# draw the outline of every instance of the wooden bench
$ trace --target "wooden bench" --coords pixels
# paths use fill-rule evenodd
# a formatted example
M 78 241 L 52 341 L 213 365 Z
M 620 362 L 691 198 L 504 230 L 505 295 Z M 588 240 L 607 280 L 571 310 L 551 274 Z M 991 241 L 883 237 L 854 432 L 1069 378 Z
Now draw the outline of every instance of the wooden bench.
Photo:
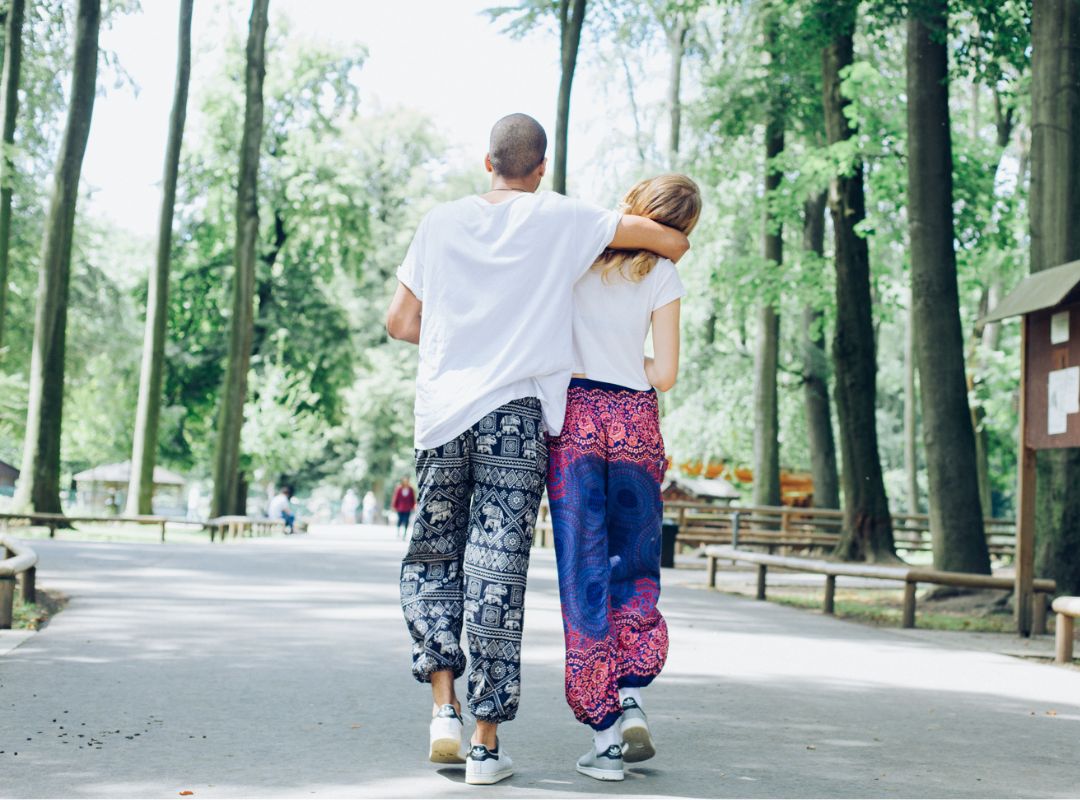
M 11 537 L 0 536 L 0 544 L 4 557 L 0 562 L 0 629 L 11 629 L 13 624 L 15 581 L 21 575 L 22 595 L 25 602 L 34 603 L 36 598 L 36 568 L 38 557 L 34 551 Z
M 284 531 L 284 521 L 275 519 L 250 517 L 241 515 L 227 515 L 208 520 L 205 525 L 209 530 L 211 543 L 217 538 L 221 543 L 227 538 L 247 537 L 272 534 Z
M 13 522 L 21 522 L 28 526 L 48 527 L 50 538 L 55 538 L 57 529 L 71 526 L 76 523 L 105 524 L 123 524 L 150 525 L 158 527 L 160 531 L 160 541 L 165 542 L 167 524 L 181 524 L 202 526 L 201 522 L 184 519 L 152 515 L 118 516 L 71 516 L 62 514 L 39 512 L 28 512 L 24 513 L 0 513 L 0 522 L 6 527 Z
M 1080 616 L 1080 597 L 1063 596 L 1054 599 L 1052 603 L 1052 610 L 1056 613 L 1055 628 L 1055 662 L 1060 663 L 1071 663 L 1073 658 L 1074 630 L 1074 620 Z
M 916 592 L 919 582 L 967 588 L 1011 590 L 1015 584 L 1013 578 L 942 571 L 919 567 L 874 565 L 870 564 L 835 562 L 773 555 L 740 550 L 731 547 L 713 546 L 706 549 L 709 588 L 716 588 L 717 561 L 722 560 L 737 563 L 751 563 L 757 566 L 757 599 L 766 600 L 766 577 L 769 566 L 797 572 L 820 574 L 825 575 L 824 614 L 834 614 L 836 578 L 840 576 L 898 581 L 904 584 L 902 627 L 915 628 Z M 1046 633 L 1047 596 L 1054 592 L 1056 585 L 1053 580 L 1039 579 L 1034 581 L 1033 610 L 1033 632 Z

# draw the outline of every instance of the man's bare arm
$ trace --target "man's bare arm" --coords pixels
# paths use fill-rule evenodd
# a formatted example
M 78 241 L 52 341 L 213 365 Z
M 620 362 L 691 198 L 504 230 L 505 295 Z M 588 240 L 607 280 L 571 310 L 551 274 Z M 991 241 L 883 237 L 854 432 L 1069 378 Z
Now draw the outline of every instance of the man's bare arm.
M 418 344 L 420 339 L 421 318 L 422 304 L 409 288 L 399 281 L 398 286 L 387 313 L 386 322 L 386 328 L 390 337 L 397 340 Z
M 623 215 L 616 230 L 615 235 L 609 246 L 614 249 L 635 250 L 649 250 L 676 263 L 691 248 L 687 236 L 680 231 L 663 225 L 645 217 L 633 215 Z

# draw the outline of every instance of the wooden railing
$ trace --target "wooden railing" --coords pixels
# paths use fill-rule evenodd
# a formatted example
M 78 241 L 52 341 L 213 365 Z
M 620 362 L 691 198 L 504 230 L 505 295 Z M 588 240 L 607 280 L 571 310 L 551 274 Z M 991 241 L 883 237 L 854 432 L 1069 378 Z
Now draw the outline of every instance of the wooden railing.
M 916 590 L 919 583 L 969 588 L 1009 590 L 1013 588 L 1014 578 L 1010 577 L 941 571 L 921 567 L 844 563 L 796 557 L 786 557 L 742 550 L 727 546 L 709 546 L 704 549 L 708 560 L 707 573 L 709 587 L 716 588 L 717 560 L 755 564 L 757 568 L 757 599 L 766 600 L 766 574 L 769 566 L 789 571 L 822 574 L 825 578 L 823 613 L 834 614 L 836 578 L 840 576 L 896 581 L 904 584 L 902 623 L 903 628 L 915 628 Z M 1052 579 L 1038 579 L 1033 582 L 1032 612 L 1033 632 L 1045 634 L 1047 599 L 1055 590 L 1056 584 Z M 1075 611 L 1080 614 L 1080 603 Z
M 828 551 L 838 542 L 843 523 L 843 511 L 827 509 L 761 506 L 723 506 L 693 501 L 669 501 L 664 504 L 664 518 L 678 525 L 678 543 L 685 546 L 732 545 L 739 547 L 762 547 L 771 553 L 778 549 L 793 551 Z M 892 514 L 896 550 L 908 552 L 928 551 L 932 549 L 929 515 L 924 514 Z M 988 545 L 992 558 L 1011 558 L 1015 552 L 1015 521 L 1003 519 L 985 519 L 985 527 Z M 535 545 L 548 546 L 551 536 L 551 523 L 546 501 L 541 507 L 536 529 Z
M 686 502 L 670 502 L 665 504 L 665 515 L 679 524 L 679 542 L 693 546 L 730 544 L 736 546 L 760 546 L 772 553 L 777 547 L 792 550 L 829 549 L 838 542 L 843 523 L 843 511 L 826 509 L 783 507 L 741 506 L 728 507 Z M 932 549 L 929 516 L 924 514 L 892 514 L 895 548 L 901 551 L 928 551 Z M 984 523 L 990 555 L 1000 558 L 1013 556 L 1015 545 L 1015 522 L 1003 519 L 986 519 Z
M 160 530 L 160 542 L 165 543 L 167 527 L 171 525 L 186 525 L 209 531 L 210 541 L 257 535 L 267 535 L 284 530 L 284 521 L 244 516 L 225 516 L 205 521 L 163 516 L 73 516 L 51 513 L 26 512 L 22 513 L 0 513 L 0 526 L 4 529 L 20 525 L 48 527 L 50 538 L 55 538 L 57 530 L 79 523 L 116 525 L 123 524 L 154 526 Z
M 36 595 L 36 568 L 38 557 L 32 549 L 10 537 L 0 536 L 0 552 L 5 556 L 0 562 L 0 629 L 10 629 L 13 624 L 15 588 L 16 579 L 21 577 L 23 600 L 28 603 L 34 603 Z
M 1055 662 L 1068 664 L 1072 662 L 1073 656 L 1074 622 L 1076 618 L 1080 618 L 1080 597 L 1061 596 L 1054 599 L 1052 603 L 1052 609 L 1056 613 L 1055 628 Z

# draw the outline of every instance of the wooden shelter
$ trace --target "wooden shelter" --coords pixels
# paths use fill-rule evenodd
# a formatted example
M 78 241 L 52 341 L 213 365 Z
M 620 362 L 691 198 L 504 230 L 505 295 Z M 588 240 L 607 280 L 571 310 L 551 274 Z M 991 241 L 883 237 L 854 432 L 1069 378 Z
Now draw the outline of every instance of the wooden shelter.
M 0 494 L 10 494 L 8 490 L 13 489 L 20 473 L 16 467 L 3 461 L 0 461 Z
M 123 508 L 129 484 L 131 471 L 131 461 L 100 465 L 76 474 L 73 477 L 80 504 L 98 510 L 115 510 Z M 185 484 L 185 479 L 181 475 L 159 466 L 155 466 L 153 476 L 155 494 L 160 491 L 178 493 Z
M 662 485 L 662 496 L 665 501 L 694 501 L 707 502 L 728 505 L 734 500 L 739 500 L 741 496 L 737 489 L 729 482 L 722 478 L 688 478 L 680 476 L 667 478 Z
M 1040 449 L 1080 447 L 1080 261 L 1075 261 L 1028 276 L 983 319 L 987 323 L 1021 316 L 1020 422 L 1015 597 L 1017 630 L 1023 637 L 1031 634 L 1034 569 L 1034 539 L 1036 479 L 1035 454 Z

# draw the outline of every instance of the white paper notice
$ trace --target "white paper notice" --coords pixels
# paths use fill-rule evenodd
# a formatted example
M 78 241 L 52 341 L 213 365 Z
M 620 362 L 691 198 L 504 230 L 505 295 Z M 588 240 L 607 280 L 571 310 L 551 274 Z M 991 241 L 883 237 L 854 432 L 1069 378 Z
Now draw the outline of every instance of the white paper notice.
M 1052 315 L 1050 329 L 1051 344 L 1055 345 L 1068 342 L 1070 335 L 1070 326 L 1069 311 L 1062 311 Z
M 1073 367 L 1049 372 L 1048 377 L 1048 435 L 1058 435 L 1066 433 L 1068 422 L 1068 415 L 1080 412 L 1080 367 Z

